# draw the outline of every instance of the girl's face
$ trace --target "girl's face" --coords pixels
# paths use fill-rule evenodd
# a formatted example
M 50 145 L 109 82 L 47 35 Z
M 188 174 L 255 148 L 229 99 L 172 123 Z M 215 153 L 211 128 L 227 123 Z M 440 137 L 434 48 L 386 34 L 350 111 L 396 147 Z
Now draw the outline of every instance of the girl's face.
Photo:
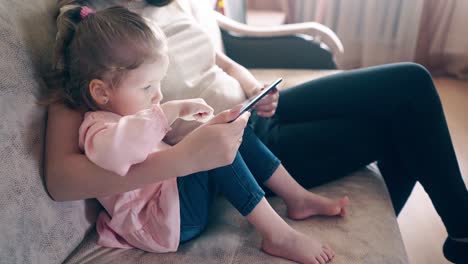
M 166 74 L 169 62 L 168 57 L 165 55 L 160 57 L 156 63 L 143 64 L 139 67 L 130 71 L 122 78 L 118 87 L 109 90 L 109 100 L 105 108 L 121 116 L 134 114 L 139 111 L 149 108 L 153 104 L 159 104 L 163 97 L 160 88 L 162 80 Z

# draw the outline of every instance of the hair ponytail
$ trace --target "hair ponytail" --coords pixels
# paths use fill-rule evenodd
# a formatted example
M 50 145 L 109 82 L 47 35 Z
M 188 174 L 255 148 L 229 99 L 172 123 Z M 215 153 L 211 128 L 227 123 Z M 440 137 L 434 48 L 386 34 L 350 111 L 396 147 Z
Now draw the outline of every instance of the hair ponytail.
M 45 74 L 44 78 L 48 88 L 46 96 L 39 101 L 39 104 L 44 105 L 49 105 L 55 103 L 63 103 L 72 108 L 76 105 L 69 92 L 70 88 L 69 81 L 69 73 L 65 67 L 65 51 L 73 38 L 77 25 L 80 21 L 80 15 L 81 6 L 77 3 L 81 1 L 69 0 L 58 1 L 59 10 L 60 11 L 56 19 L 57 32 L 52 55 L 52 67 L 51 71 Z
M 64 58 L 65 52 L 71 41 L 75 33 L 77 25 L 81 20 L 80 14 L 81 6 L 77 5 L 65 5 L 60 8 L 60 13 L 57 18 L 56 22 L 57 26 L 57 31 L 55 44 L 54 48 L 53 59 L 53 68 L 56 70 L 64 70 Z

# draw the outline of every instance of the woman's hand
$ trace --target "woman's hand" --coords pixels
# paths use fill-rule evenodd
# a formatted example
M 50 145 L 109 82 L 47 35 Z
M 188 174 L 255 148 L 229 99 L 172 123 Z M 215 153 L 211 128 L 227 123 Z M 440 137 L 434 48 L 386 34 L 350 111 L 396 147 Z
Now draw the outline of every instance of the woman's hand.
M 265 88 L 265 86 L 261 89 L 262 85 L 247 69 L 234 61 L 221 52 L 217 51 L 216 54 L 216 64 L 221 68 L 229 75 L 237 80 L 241 86 L 248 97 L 250 98 L 261 92 L 261 90 Z M 254 109 L 257 110 L 257 114 L 262 117 L 271 117 L 275 114 L 278 103 L 279 97 L 279 92 L 276 90 L 272 91 L 259 102 L 255 105 Z
M 274 88 L 273 90 L 269 92 L 266 96 L 255 105 L 254 108 L 257 111 L 257 115 L 267 118 L 272 117 L 275 113 L 278 105 L 279 97 L 279 92 L 277 88 Z M 262 89 L 258 89 L 254 92 L 253 96 L 257 95 L 259 93 L 268 86 L 265 85 Z
M 239 114 L 239 106 L 233 109 L 221 112 L 208 122 L 199 127 L 186 136 L 183 140 L 174 146 L 180 150 L 180 155 L 189 155 L 182 158 L 186 162 L 182 165 L 191 167 L 186 171 L 204 171 L 231 164 L 235 157 L 242 140 L 243 132 L 251 113 L 246 112 L 238 118 L 233 123 L 227 123 Z

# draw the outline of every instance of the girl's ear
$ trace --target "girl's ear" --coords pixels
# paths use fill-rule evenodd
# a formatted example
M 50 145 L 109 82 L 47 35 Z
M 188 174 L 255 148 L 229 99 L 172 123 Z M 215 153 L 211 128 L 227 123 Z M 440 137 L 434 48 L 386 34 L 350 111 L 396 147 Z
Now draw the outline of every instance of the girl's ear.
M 111 92 L 109 88 L 106 83 L 101 80 L 97 79 L 93 79 L 89 84 L 89 90 L 90 94 L 93 99 L 98 105 L 102 106 L 106 105 L 109 101 L 111 94 L 110 95 Z

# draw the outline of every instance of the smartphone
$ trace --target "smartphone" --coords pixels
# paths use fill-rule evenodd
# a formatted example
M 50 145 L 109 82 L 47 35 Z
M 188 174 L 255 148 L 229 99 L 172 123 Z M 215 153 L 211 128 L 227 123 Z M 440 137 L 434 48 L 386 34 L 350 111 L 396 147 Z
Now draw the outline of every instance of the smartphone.
M 244 103 L 244 105 L 240 111 L 239 115 L 237 117 L 230 121 L 231 122 L 232 122 L 245 112 L 251 110 L 251 108 L 271 91 L 276 88 L 277 85 L 282 82 L 283 78 L 279 78 L 264 89 L 257 95 L 254 97 L 248 100 Z

